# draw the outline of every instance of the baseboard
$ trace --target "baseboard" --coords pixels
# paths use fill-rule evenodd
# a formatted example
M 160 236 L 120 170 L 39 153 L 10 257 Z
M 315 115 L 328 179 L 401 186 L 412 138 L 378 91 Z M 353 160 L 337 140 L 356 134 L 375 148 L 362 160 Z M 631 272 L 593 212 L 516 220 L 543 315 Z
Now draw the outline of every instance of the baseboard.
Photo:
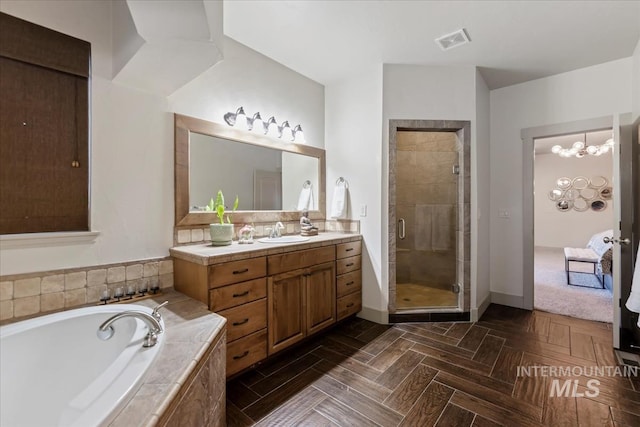
M 477 322 L 482 316 L 491 303 L 491 293 L 490 293 L 485 296 L 485 297 L 481 304 L 480 304 L 478 308 L 473 308 L 471 311 L 471 321 L 473 322 Z
M 382 324 L 389 324 L 389 315 L 388 311 L 377 310 L 369 307 L 363 306 L 361 311 L 357 315 L 357 317 L 377 323 Z
M 512 307 L 519 308 L 524 308 L 524 296 L 518 296 L 507 294 L 500 293 L 496 292 L 491 292 L 490 297 L 490 302 L 493 303 Z

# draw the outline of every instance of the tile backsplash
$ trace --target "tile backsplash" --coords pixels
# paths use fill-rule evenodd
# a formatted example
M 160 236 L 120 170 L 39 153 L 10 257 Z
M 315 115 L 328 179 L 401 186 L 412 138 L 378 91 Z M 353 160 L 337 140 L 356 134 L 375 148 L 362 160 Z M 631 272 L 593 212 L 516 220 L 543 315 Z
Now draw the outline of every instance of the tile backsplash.
M 147 289 L 157 284 L 161 288 L 173 288 L 173 260 L 169 257 L 105 265 L 34 273 L 0 276 L 0 320 L 5 320 L 77 307 L 93 303 L 98 303 L 103 292 L 108 289 L 113 292 L 116 288 L 132 286 L 138 289 L 140 285 L 147 285 Z

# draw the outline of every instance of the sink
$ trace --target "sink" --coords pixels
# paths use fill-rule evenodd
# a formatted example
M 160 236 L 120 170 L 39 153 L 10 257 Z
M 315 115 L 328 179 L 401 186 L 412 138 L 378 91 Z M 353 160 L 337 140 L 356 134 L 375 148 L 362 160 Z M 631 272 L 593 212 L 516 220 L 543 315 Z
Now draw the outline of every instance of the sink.
M 267 237 L 258 239 L 259 242 L 264 243 L 295 243 L 308 241 L 311 238 L 304 236 L 292 235 L 290 236 L 285 236 L 273 238 Z

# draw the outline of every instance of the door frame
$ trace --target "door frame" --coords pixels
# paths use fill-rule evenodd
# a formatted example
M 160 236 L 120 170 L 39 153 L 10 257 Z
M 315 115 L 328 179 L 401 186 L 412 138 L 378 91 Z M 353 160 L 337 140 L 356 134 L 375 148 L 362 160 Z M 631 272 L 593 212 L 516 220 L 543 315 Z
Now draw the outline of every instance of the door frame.
M 523 309 L 533 310 L 534 298 L 534 247 L 535 243 L 534 224 L 534 163 L 535 159 L 534 150 L 534 139 L 595 131 L 608 129 L 612 129 L 614 124 L 613 115 L 602 117 L 549 125 L 521 129 L 521 137 L 523 145 L 523 212 L 522 216 L 523 226 Z M 620 290 L 614 283 L 613 290 L 614 314 L 614 324 L 616 316 L 619 316 L 619 309 L 614 302 L 620 297 Z
M 414 321 L 470 320 L 471 265 L 471 122 L 460 120 L 403 120 L 391 119 L 389 123 L 389 131 L 388 210 L 388 289 L 389 293 L 388 310 L 391 322 Z M 457 221 L 457 266 L 456 275 L 458 283 L 461 287 L 457 309 L 450 309 L 404 310 L 398 312 L 396 305 L 396 233 L 397 229 L 396 202 L 396 161 L 397 131 L 450 132 L 456 133 L 459 140 L 462 144 L 459 168 L 461 178 L 458 184 L 458 208 Z

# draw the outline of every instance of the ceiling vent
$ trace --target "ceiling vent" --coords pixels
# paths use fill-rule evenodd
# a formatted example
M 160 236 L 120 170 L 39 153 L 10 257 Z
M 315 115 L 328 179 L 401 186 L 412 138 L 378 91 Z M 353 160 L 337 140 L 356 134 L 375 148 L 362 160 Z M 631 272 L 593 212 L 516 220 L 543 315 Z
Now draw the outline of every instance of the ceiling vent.
M 444 35 L 434 40 L 442 50 L 445 51 L 470 42 L 470 39 L 466 33 L 465 29 L 461 29 L 454 32 Z

